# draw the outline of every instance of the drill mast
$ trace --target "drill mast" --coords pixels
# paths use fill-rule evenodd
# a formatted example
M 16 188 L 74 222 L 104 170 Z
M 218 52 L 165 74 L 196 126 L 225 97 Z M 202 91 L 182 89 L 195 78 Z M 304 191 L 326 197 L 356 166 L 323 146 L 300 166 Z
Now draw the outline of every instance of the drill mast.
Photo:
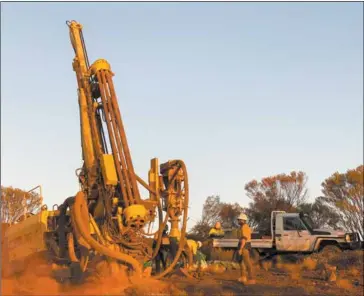
M 178 257 L 181 253 L 184 246 L 184 237 L 186 228 L 188 205 L 188 184 L 186 168 L 182 160 L 172 160 L 158 166 L 158 159 L 152 159 L 148 184 L 136 175 L 134 169 L 112 79 L 113 75 L 110 65 L 105 59 L 99 59 L 90 65 L 82 32 L 82 25 L 73 20 L 67 23 L 69 28 L 71 43 L 75 53 L 73 61 L 73 69 L 76 74 L 78 89 L 78 96 L 80 117 L 82 153 L 84 164 L 77 174 L 82 188 L 81 192 L 74 198 L 75 202 L 65 203 L 64 208 L 70 207 L 74 209 L 72 218 L 76 232 L 76 240 L 87 249 L 94 248 L 104 255 L 117 259 L 128 254 L 129 262 L 134 262 L 129 257 L 136 257 L 143 253 L 145 258 L 155 257 L 161 243 L 161 234 L 167 222 L 171 223 L 170 237 L 179 240 L 179 248 L 171 267 L 176 264 Z M 145 254 L 143 241 L 146 234 L 143 229 L 147 224 L 154 221 L 157 209 L 159 218 L 158 241 L 157 247 L 152 255 Z M 100 236 L 99 241 L 115 245 L 120 252 L 112 254 L 88 236 L 88 230 L 82 225 L 87 219 L 89 214 L 94 229 Z M 149 199 L 142 199 L 139 191 L 138 182 L 149 191 Z M 179 224 L 181 215 L 183 216 L 181 228 Z
M 113 193 L 119 191 L 121 192 L 121 198 L 124 207 L 140 202 L 140 196 L 135 173 L 120 112 L 112 79 L 113 74 L 110 65 L 106 60 L 100 59 L 90 66 L 84 41 L 82 31 L 82 27 L 79 23 L 73 22 L 69 22 L 71 42 L 75 52 L 75 57 L 73 63 L 73 68 L 76 74 L 78 85 L 81 125 L 82 150 L 85 164 L 82 173 L 85 179 L 82 184 L 89 193 L 94 189 L 103 185 L 105 190 Z M 97 173 L 102 171 L 102 177 Z M 103 124 L 106 123 L 106 132 Z

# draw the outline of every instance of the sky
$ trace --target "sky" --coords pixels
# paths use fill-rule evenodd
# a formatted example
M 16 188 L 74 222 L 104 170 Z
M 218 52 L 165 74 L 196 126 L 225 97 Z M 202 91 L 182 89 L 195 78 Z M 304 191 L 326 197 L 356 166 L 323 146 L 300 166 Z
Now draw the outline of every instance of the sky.
M 70 43 L 66 20 L 76 20 L 84 25 L 84 36 L 90 61 L 102 58 L 109 60 L 114 74 L 114 82 L 136 173 L 146 180 L 151 158 L 158 157 L 162 162 L 172 159 L 182 159 L 187 165 L 190 190 L 189 228 L 201 217 L 203 203 L 207 196 L 218 194 L 223 202 L 237 202 L 246 207 L 249 201 L 243 186 L 250 180 L 301 169 L 308 175 L 308 188 L 311 201 L 321 194 L 321 182 L 336 171 L 344 172 L 363 163 L 363 3 L 1 3 L 1 184 L 27 190 L 42 184 L 45 202 L 50 206 L 76 194 L 79 188 L 75 172 L 82 164 L 76 77 L 72 69 L 73 50 Z

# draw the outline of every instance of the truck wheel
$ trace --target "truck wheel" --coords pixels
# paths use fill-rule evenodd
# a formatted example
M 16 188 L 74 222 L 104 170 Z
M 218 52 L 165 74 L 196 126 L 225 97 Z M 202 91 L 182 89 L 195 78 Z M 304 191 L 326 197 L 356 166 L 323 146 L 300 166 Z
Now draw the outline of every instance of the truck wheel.
M 320 253 L 324 256 L 331 256 L 336 255 L 341 253 L 342 251 L 339 246 L 333 245 L 327 245 L 322 248 Z

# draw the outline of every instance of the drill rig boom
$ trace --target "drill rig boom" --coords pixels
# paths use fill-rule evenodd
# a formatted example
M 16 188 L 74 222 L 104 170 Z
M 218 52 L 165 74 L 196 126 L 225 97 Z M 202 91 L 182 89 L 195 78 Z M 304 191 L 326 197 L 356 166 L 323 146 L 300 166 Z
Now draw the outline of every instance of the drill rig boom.
M 185 164 L 180 160 L 171 160 L 159 166 L 157 158 L 152 159 L 148 183 L 136 175 L 134 169 L 112 79 L 113 75 L 110 64 L 105 59 L 99 59 L 90 65 L 82 32 L 82 25 L 74 21 L 68 21 L 70 39 L 75 55 L 72 65 L 77 79 L 83 165 L 77 172 L 81 188 L 77 194 L 66 199 L 58 208 L 56 204 L 50 212 L 45 206 L 40 213 L 10 229 L 5 235 L 7 243 L 6 251 L 10 259 L 5 266 L 10 267 L 13 260 L 21 261 L 24 257 L 39 251 L 47 251 L 55 262 L 76 266 L 83 272 L 91 265 L 101 259 L 110 262 L 125 264 L 138 273 L 141 272 L 143 264 L 155 258 L 161 245 L 162 233 L 169 221 L 170 225 L 170 241 L 178 243 L 178 249 L 170 266 L 156 277 L 162 277 L 172 270 L 184 250 L 188 205 L 188 179 Z M 158 212 L 158 230 L 154 233 L 148 233 L 145 229 L 155 221 Z M 142 200 L 138 187 L 139 183 L 149 191 L 149 197 Z M 151 248 L 148 238 L 155 233 L 158 237 L 156 245 Z M 19 241 L 30 240 L 27 245 L 19 246 Z
M 89 231 L 86 227 L 88 219 L 93 223 L 93 227 L 100 237 L 97 247 L 101 248 L 100 242 L 105 242 L 103 247 L 110 245 L 119 250 L 122 255 L 130 256 L 129 260 L 141 257 L 145 260 L 156 255 L 156 250 L 151 254 L 145 254 L 144 245 L 145 234 L 144 229 L 147 224 L 154 222 L 158 210 L 159 221 L 158 238 L 167 222 L 171 223 L 170 236 L 180 241 L 179 255 L 183 248 L 186 226 L 188 203 L 188 186 L 187 173 L 184 163 L 177 159 L 160 165 L 159 170 L 157 159 L 152 159 L 149 174 L 149 185 L 139 177 L 135 173 L 112 79 L 113 75 L 110 65 L 105 59 L 99 59 L 90 65 L 83 37 L 81 24 L 73 21 L 67 23 L 70 30 L 70 38 L 75 54 L 73 66 L 77 78 L 81 129 L 82 152 L 84 163 L 78 174 L 82 190 L 78 193 L 82 198 L 76 195 L 74 203 L 70 208 L 74 215 L 71 222 L 75 224 L 75 233 L 78 243 L 89 251 L 96 247 L 96 242 L 86 238 Z M 139 191 L 138 182 L 149 191 L 149 199 L 142 199 Z M 183 214 L 183 226 L 179 227 L 180 218 Z M 162 209 L 166 214 L 162 221 Z M 158 239 L 158 249 L 161 243 Z M 79 210 L 72 210 L 78 206 Z M 115 254 L 113 258 L 119 260 Z

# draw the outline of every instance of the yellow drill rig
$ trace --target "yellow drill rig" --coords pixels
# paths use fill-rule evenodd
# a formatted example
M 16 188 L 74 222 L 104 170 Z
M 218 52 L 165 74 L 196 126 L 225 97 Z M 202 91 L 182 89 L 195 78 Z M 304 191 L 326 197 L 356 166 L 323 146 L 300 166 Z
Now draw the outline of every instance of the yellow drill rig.
M 71 42 L 75 55 L 72 66 L 77 78 L 83 164 L 82 168 L 76 170 L 81 189 L 77 194 L 66 199 L 60 206 L 55 205 L 51 211 L 43 206 L 41 212 L 9 228 L 5 234 L 3 250 L 7 259 L 3 267 L 5 273 L 10 274 L 16 271 L 20 263 L 36 253 L 46 253 L 52 262 L 76 268 L 82 274 L 91 266 L 101 261 L 110 264 L 122 264 L 129 267 L 129 271 L 140 275 L 146 262 L 152 262 L 159 252 L 165 227 L 170 222 L 170 232 L 166 244 L 172 254 L 170 264 L 155 278 L 161 278 L 173 270 L 185 249 L 185 239 L 188 205 L 188 180 L 186 167 L 183 161 L 174 159 L 158 166 L 158 159 L 152 159 L 147 183 L 135 173 L 112 79 L 113 75 L 110 65 L 105 59 L 99 59 L 90 65 L 82 32 L 82 25 L 74 21 L 67 21 Z M 148 199 L 141 199 L 138 183 L 149 191 Z M 150 226 L 158 219 L 158 228 L 155 233 L 149 233 Z M 150 242 L 153 235 L 157 237 L 153 249 Z

